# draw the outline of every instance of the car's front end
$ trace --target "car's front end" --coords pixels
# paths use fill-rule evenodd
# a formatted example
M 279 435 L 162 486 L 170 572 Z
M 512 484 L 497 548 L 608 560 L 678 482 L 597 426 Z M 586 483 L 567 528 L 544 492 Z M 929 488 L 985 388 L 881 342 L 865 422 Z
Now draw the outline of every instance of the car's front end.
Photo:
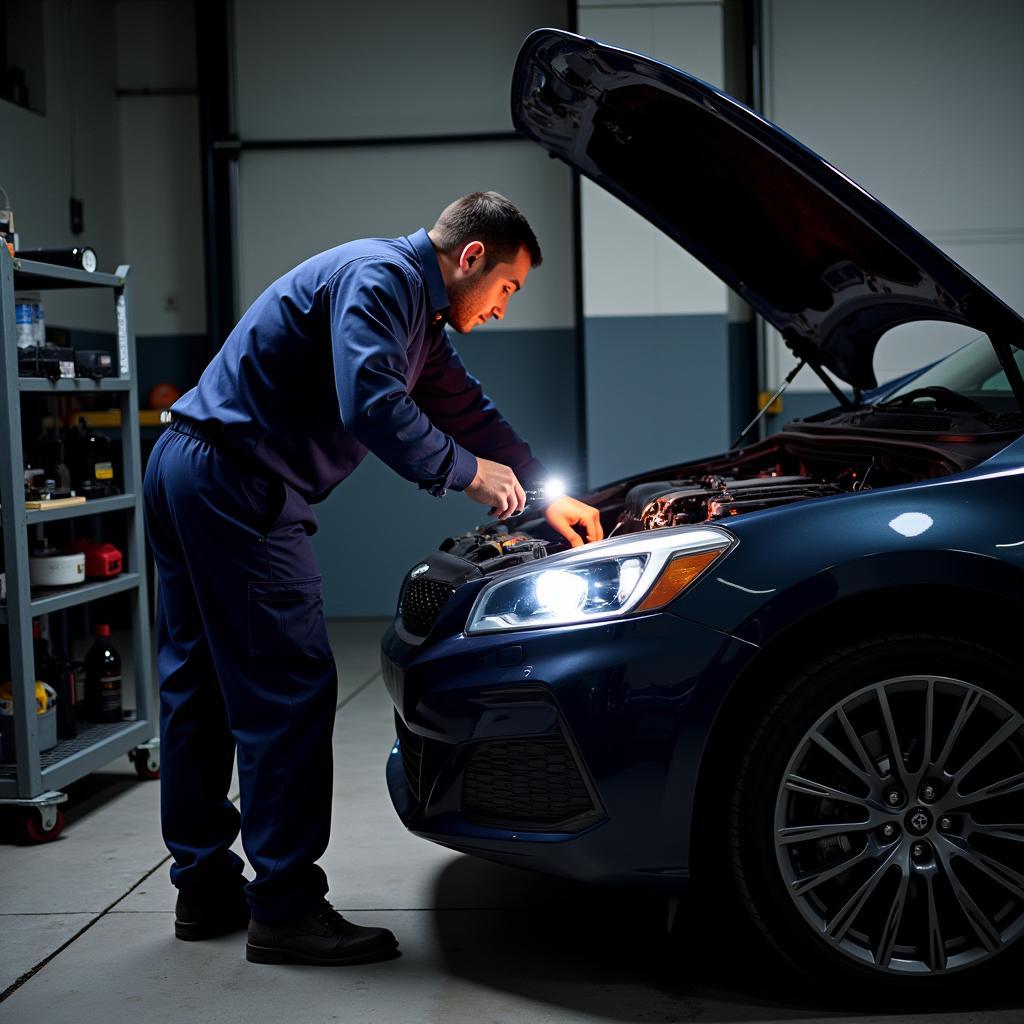
M 609 540 L 565 551 L 542 519 L 525 515 L 510 526 L 492 524 L 445 542 L 406 575 L 395 619 L 382 640 L 383 676 L 395 706 L 397 740 L 387 764 L 388 785 L 397 812 L 411 831 L 456 849 L 579 879 L 638 882 L 679 890 L 688 878 L 693 841 L 692 818 L 704 754 L 724 701 L 748 666 L 791 627 L 823 606 L 902 586 L 928 588 L 956 579 L 982 590 L 1012 592 L 1015 546 L 964 549 L 962 513 L 965 502 L 975 506 L 978 535 L 1001 538 L 1007 480 L 998 467 L 1019 465 L 1019 443 L 926 440 L 858 434 L 833 422 L 831 430 L 795 423 L 783 435 L 734 454 L 622 481 L 588 497 L 600 507 Z
M 676 791 L 681 765 L 698 754 L 704 722 L 687 724 L 698 685 L 723 687 L 754 648 L 719 631 L 680 617 L 667 608 L 690 572 L 695 577 L 734 544 L 725 530 L 677 530 L 652 545 L 612 543 L 536 559 L 491 576 L 441 551 L 430 557 L 404 583 L 400 612 L 383 641 L 383 676 L 396 707 L 397 741 L 388 762 L 388 783 L 396 809 L 409 829 L 457 849 L 589 880 L 643 880 L 678 888 L 686 877 L 689 824 L 686 789 Z M 593 592 L 643 588 L 626 613 L 581 608 L 581 590 Z M 671 555 L 678 560 L 673 593 L 649 596 Z M 439 594 L 437 617 L 421 612 L 427 593 Z M 651 599 L 649 610 L 636 607 Z
M 579 496 L 600 510 L 606 540 L 572 549 L 532 512 L 447 540 L 407 575 L 383 648 L 383 675 L 395 705 L 397 738 L 386 769 L 394 806 L 410 830 L 456 849 L 579 879 L 683 887 L 696 857 L 711 850 L 767 939 L 804 968 L 894 992 L 937 992 L 960 971 L 974 979 L 1005 962 L 1024 931 L 1024 714 L 1016 636 L 1024 606 L 1024 544 L 1018 513 L 1024 493 L 1024 320 L 927 240 L 813 152 L 731 98 L 678 70 L 562 31 L 540 30 L 525 41 L 512 82 L 516 128 L 648 218 L 720 276 L 756 309 L 835 396 L 837 407 L 717 456 L 647 472 Z M 879 387 L 872 362 L 879 339 L 896 327 L 929 320 L 958 324 L 977 338 L 910 378 Z M 687 147 L 683 160 L 663 160 L 669 131 Z

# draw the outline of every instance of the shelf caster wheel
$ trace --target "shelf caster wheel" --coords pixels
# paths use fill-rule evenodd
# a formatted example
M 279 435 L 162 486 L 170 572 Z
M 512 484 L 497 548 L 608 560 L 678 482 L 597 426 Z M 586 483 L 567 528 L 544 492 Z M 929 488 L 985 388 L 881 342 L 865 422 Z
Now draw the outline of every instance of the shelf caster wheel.
M 39 844 L 55 840 L 61 835 L 65 822 L 63 813 L 57 808 L 53 806 L 46 806 L 26 812 L 23 817 L 21 834 L 24 841 L 31 844 Z
M 129 752 L 129 758 L 132 762 L 138 776 L 145 780 L 156 780 L 160 778 L 159 747 L 138 747 Z

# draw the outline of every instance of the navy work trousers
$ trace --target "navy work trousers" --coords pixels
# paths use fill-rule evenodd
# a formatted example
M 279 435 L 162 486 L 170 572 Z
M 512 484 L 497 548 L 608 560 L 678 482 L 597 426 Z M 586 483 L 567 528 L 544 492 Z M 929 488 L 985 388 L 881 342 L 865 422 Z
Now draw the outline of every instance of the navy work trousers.
M 316 864 L 329 839 L 333 774 L 332 734 L 337 698 L 337 673 L 323 618 L 321 582 L 309 536 L 317 526 L 308 504 L 283 481 L 217 444 L 187 422 L 174 424 L 157 441 L 147 467 L 144 489 L 147 526 L 159 579 L 157 633 L 161 718 L 161 818 L 164 839 L 174 859 L 170 878 L 182 890 L 201 891 L 237 883 L 243 862 L 229 849 L 241 829 L 242 845 L 256 876 L 245 891 L 255 920 L 278 923 L 303 914 L 328 891 L 326 877 Z M 233 753 L 237 750 L 241 814 L 229 800 Z

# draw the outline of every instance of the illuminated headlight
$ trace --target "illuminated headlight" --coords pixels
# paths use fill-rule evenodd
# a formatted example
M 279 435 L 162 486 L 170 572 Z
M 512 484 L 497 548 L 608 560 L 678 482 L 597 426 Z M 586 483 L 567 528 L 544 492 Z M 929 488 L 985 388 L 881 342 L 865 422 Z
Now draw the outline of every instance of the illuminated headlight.
M 521 567 L 504 574 L 480 591 L 470 615 L 466 633 L 479 633 L 585 622 L 656 609 L 670 602 L 734 544 L 733 536 L 717 528 L 683 528 L 600 542 L 544 559 L 543 568 Z

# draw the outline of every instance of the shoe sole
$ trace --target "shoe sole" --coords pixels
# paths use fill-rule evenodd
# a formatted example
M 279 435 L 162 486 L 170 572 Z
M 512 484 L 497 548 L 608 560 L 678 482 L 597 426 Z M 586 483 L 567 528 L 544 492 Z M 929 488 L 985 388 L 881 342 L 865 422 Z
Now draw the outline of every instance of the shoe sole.
M 175 921 L 175 938 L 186 941 L 199 941 L 218 937 L 248 928 L 248 921 L 231 924 L 222 924 L 213 926 L 208 924 L 192 922 Z
M 248 962 L 260 964 L 293 964 L 319 966 L 343 966 L 367 963 L 379 960 L 391 959 L 398 956 L 398 942 L 394 944 L 377 950 L 346 957 L 321 958 L 283 949 L 258 946 L 247 942 L 246 951 L 246 958 Z

